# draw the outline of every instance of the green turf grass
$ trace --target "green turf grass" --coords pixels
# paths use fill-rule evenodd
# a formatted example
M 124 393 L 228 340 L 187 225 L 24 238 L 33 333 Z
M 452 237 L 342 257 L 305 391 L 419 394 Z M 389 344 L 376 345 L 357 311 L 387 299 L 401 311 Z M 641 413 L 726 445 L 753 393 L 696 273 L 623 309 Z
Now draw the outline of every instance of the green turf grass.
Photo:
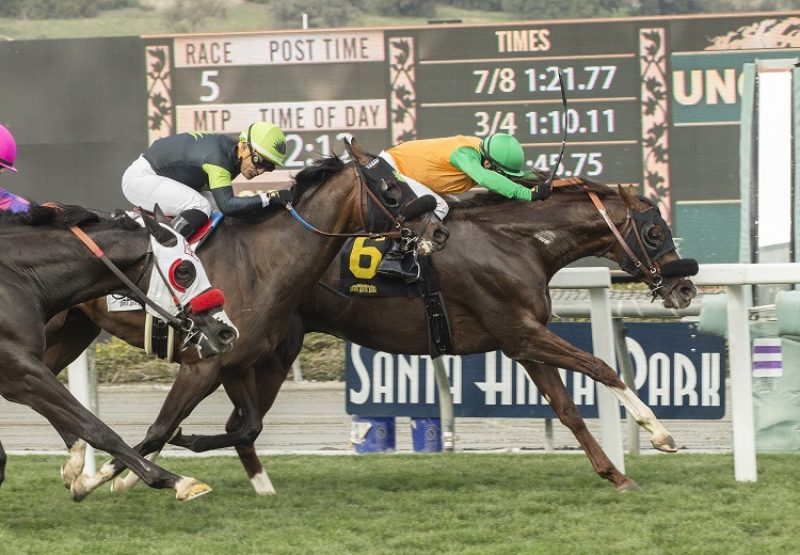
M 274 456 L 265 461 L 279 495 L 255 496 L 236 458 L 162 459 L 168 469 L 205 480 L 215 488 L 210 494 L 187 503 L 176 502 L 171 491 L 138 487 L 128 494 L 115 494 L 103 488 L 78 505 L 72 502 L 57 476 L 62 457 L 9 456 L 6 481 L 0 490 L 0 547 L 3 553 L 218 553 L 222 554 L 437 553 L 481 554 L 488 553 L 625 553 L 758 553 L 799 553 L 797 455 L 762 455 L 758 457 L 759 479 L 757 483 L 735 483 L 732 455 L 628 456 L 627 471 L 643 488 L 641 492 L 622 494 L 594 474 L 583 455 L 456 454 L 452 455 Z

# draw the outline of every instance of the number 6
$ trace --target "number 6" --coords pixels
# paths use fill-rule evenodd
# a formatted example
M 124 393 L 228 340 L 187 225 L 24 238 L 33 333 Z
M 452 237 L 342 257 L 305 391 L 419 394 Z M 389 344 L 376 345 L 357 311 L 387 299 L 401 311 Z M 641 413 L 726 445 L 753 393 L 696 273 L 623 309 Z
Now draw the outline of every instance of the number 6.
M 219 72 L 218 70 L 206 70 L 202 72 L 201 83 L 201 87 L 207 87 L 209 90 L 209 94 L 200 96 L 200 100 L 204 102 L 210 102 L 215 100 L 218 98 L 220 91 L 219 85 L 210 79 L 217 77 Z

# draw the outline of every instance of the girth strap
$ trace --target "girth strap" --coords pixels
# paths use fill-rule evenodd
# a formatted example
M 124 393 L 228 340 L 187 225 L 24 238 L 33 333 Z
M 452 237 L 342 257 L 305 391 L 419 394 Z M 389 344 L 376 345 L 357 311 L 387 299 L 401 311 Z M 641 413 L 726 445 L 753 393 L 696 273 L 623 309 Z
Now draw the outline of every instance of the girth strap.
M 431 357 L 435 358 L 441 355 L 454 353 L 450 324 L 445 305 L 443 296 L 440 290 L 438 278 L 430 257 L 421 257 L 420 264 L 423 278 L 418 281 L 418 286 L 425 308 L 428 322 L 429 340 L 429 352 Z

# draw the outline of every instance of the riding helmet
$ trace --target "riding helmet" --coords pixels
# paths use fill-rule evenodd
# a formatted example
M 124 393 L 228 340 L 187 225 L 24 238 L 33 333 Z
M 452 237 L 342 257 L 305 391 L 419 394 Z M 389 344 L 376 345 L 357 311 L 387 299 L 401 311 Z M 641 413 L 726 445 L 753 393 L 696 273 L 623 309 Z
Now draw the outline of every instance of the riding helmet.
M 14 166 L 17 148 L 15 139 L 9 130 L 1 124 L 0 127 L 0 167 L 14 172 L 18 171 Z
M 480 151 L 483 157 L 490 162 L 495 169 L 501 173 L 509 176 L 518 177 L 524 175 L 523 167 L 525 160 L 523 149 L 519 142 L 514 136 L 504 133 L 495 133 L 488 136 L 481 142 Z
M 240 134 L 239 140 L 246 143 L 260 155 L 270 160 L 277 166 L 283 167 L 286 155 L 286 139 L 282 130 L 277 126 L 268 122 L 257 122 L 252 124 Z

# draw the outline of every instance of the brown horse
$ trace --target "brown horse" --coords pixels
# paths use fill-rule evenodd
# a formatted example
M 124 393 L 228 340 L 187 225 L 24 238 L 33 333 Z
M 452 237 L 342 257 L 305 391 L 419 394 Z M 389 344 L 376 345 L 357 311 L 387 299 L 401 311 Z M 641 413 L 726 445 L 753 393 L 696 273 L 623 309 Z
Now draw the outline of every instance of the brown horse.
M 317 160 L 294 177 L 295 203 L 287 207 L 302 221 L 302 227 L 286 210 L 258 222 L 223 221 L 200 252 L 210 276 L 225 285 L 227 311 L 241 332 L 235 349 L 213 360 L 185 360 L 177 351 L 173 358 L 181 363 L 177 376 L 158 417 L 136 449 L 143 455 L 160 450 L 182 421 L 205 396 L 218 387 L 220 381 L 251 366 L 265 349 L 271 351 L 277 348 L 285 335 L 289 319 L 339 251 L 347 235 L 366 228 L 373 232 L 400 231 L 401 215 L 411 218 L 432 210 L 434 203 L 430 196 L 405 205 L 397 202 L 396 189 L 402 185 L 391 175 L 376 184 L 376 191 L 369 191 L 353 161 L 346 164 L 336 157 Z M 136 346 L 143 347 L 143 314 L 139 312 L 108 312 L 105 299 L 98 299 L 63 314 L 51 324 L 45 361 L 56 373 L 77 356 L 97 334 L 100 327 Z M 423 220 L 415 224 L 420 230 L 403 230 L 403 236 L 418 235 L 420 249 L 438 249 L 446 238 L 446 231 L 440 223 Z M 70 460 L 62 471 L 66 481 L 74 481 L 73 475 L 81 472 L 83 446 L 70 434 L 61 434 L 71 453 Z M 96 476 L 82 480 L 81 495 L 85 495 L 123 470 L 125 465 L 116 460 L 105 464 Z M 359 158 L 365 155 L 356 149 Z
M 128 218 L 102 220 L 95 214 L 76 206 L 32 204 L 28 213 L 16 215 L 4 213 L 0 216 L 0 236 L 5 246 L 0 264 L 0 292 L 3 302 L 0 312 L 0 353 L 3 363 L 0 373 L 0 393 L 5 399 L 27 405 L 44 416 L 57 429 L 80 438 L 122 460 L 151 487 L 175 489 L 178 499 L 188 499 L 207 492 L 207 486 L 193 478 L 175 475 L 145 460 L 106 425 L 79 403 L 42 362 L 45 346 L 45 325 L 52 316 L 78 303 L 119 290 L 123 279 L 138 287 L 135 282 L 149 276 L 153 261 L 161 274 L 173 277 L 179 266 L 185 278 L 183 290 L 176 292 L 175 300 L 188 307 L 174 319 L 186 331 L 200 331 L 203 339 L 198 345 L 198 352 L 188 351 L 188 359 L 225 352 L 236 337 L 236 332 L 222 312 L 219 291 L 212 290 L 202 266 L 180 236 L 152 218 L 145 218 L 146 230 Z M 6 457 L 0 446 L 0 484 L 4 477 Z M 153 237 L 154 258 L 150 253 L 149 235 Z M 66 486 L 76 486 L 71 478 Z
M 573 432 L 599 475 L 611 481 L 620 490 L 636 489 L 635 483 L 613 465 L 586 427 L 557 372 L 558 367 L 580 372 L 611 388 L 637 421 L 652 434 L 651 441 L 657 449 L 675 451 L 672 438 L 653 414 L 620 380 L 615 372 L 601 360 L 570 345 L 547 329 L 551 308 L 548 283 L 557 271 L 577 259 L 592 255 L 608 257 L 646 283 L 668 308 L 684 308 L 697 292 L 688 277 L 698 269 L 694 261 L 680 260 L 674 249 L 669 228 L 651 203 L 597 183 L 586 182 L 578 186 L 557 189 L 545 203 L 523 203 L 485 194 L 466 202 L 454 203 L 447 222 L 451 235 L 446 249 L 434 257 L 451 322 L 456 355 L 499 350 L 522 363 L 559 418 Z M 428 354 L 429 348 L 425 311 L 421 300 L 385 298 L 345 297 L 335 291 L 340 269 L 337 257 L 318 287 L 308 291 L 281 344 L 274 351 L 264 350 L 248 372 L 226 378 L 223 384 L 236 407 L 226 426 L 228 434 L 207 437 L 178 434 L 171 442 L 200 452 L 234 444 L 257 493 L 274 492 L 251 443 L 261 430 L 263 416 L 269 410 L 291 364 L 300 349 L 304 332 L 323 331 L 374 349 L 397 353 Z M 593 191 L 603 205 L 599 210 L 587 194 Z M 621 242 L 604 218 L 603 212 L 621 236 Z

